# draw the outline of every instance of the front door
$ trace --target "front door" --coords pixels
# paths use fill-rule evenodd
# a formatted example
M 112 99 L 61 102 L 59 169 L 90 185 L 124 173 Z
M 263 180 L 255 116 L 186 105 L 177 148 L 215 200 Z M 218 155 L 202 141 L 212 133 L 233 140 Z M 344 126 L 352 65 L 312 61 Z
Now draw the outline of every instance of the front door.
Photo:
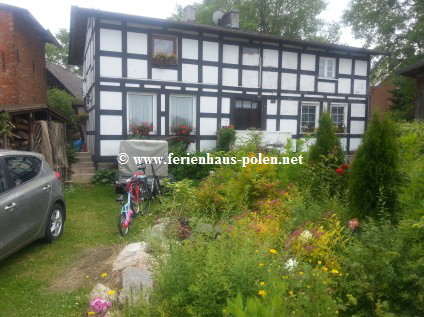
M 246 130 L 250 128 L 254 128 L 259 129 L 261 128 L 261 113 L 260 104 L 258 101 L 246 100 L 235 100 L 234 121 L 234 126 L 236 130 Z

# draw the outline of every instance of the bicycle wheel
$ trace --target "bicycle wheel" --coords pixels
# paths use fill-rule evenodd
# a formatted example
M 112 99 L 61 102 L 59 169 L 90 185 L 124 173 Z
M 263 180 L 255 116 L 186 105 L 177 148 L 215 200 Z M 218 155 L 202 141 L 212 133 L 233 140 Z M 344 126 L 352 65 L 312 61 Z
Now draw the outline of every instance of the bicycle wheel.
M 134 218 L 138 216 L 140 211 L 140 207 L 139 203 L 135 202 L 137 201 L 131 200 L 130 205 L 130 207 L 133 212 L 132 217 Z
M 144 182 L 140 184 L 140 198 L 139 209 L 142 214 L 149 212 L 150 208 L 151 199 L 151 195 L 147 182 Z
M 155 177 L 153 181 L 154 181 L 154 194 L 158 199 L 161 204 L 162 202 L 161 198 L 162 194 L 162 191 L 161 193 L 159 178 L 157 177 Z
M 126 220 L 126 214 L 122 212 L 120 213 L 118 220 L 118 225 L 119 233 L 123 236 L 127 235 L 129 231 L 129 223 L 127 227 L 125 224 Z

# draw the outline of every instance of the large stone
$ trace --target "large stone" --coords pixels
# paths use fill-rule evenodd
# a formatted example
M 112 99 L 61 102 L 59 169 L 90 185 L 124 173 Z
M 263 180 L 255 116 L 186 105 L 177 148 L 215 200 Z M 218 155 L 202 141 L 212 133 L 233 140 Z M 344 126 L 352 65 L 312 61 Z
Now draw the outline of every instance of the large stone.
M 116 272 L 117 271 L 121 271 L 129 267 L 147 268 L 150 264 L 149 256 L 147 252 L 146 253 L 147 245 L 145 242 L 139 242 L 137 243 L 133 243 L 126 246 L 121 252 L 118 256 L 116 260 L 114 261 L 112 271 Z
M 142 297 L 147 300 L 149 290 L 153 287 L 152 274 L 151 272 L 144 268 L 129 267 L 122 271 L 122 276 L 123 288 L 120 297 L 120 301 L 127 301 L 130 303 L 137 303 Z
M 110 294 L 108 293 L 112 290 L 106 286 L 102 284 L 98 283 L 93 289 L 90 293 L 88 297 L 89 297 L 90 302 L 96 298 L 100 297 L 100 298 L 109 300 L 110 301 L 115 301 L 117 298 L 117 294 L 115 291 L 114 294 Z

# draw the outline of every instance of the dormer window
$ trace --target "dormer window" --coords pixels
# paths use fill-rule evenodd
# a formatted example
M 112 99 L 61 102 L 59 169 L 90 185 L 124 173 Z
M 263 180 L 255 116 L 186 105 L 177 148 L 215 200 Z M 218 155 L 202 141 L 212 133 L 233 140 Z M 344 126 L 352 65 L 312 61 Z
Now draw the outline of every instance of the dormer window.
M 334 79 L 335 77 L 335 72 L 336 62 L 335 58 L 320 57 L 319 62 L 319 76 L 317 77 L 323 78 Z
M 163 66 L 168 65 L 177 65 L 177 37 L 173 36 L 159 35 L 152 35 L 152 62 L 159 65 Z

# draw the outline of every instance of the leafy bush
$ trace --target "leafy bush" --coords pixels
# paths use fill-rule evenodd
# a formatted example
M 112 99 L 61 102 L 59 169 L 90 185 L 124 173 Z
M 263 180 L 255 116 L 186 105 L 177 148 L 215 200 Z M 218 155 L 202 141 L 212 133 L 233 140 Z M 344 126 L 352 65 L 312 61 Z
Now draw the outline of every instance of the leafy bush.
M 332 120 L 328 112 L 324 112 L 320 117 L 319 122 L 319 126 L 316 133 L 316 140 L 315 145 L 311 146 L 309 156 L 309 160 L 315 163 L 322 161 L 322 156 L 332 156 L 336 158 L 336 164 L 342 164 L 344 161 L 344 157 L 342 149 L 340 144 L 340 140 L 335 133 L 335 131 Z
M 234 144 L 236 139 L 236 133 L 234 129 L 235 128 L 221 128 L 217 133 L 217 145 L 216 147 L 217 151 L 223 151 L 228 152 Z
M 100 169 L 95 172 L 95 173 L 92 179 L 92 183 L 97 184 L 99 184 L 110 185 L 115 183 L 116 179 L 117 170 L 115 169 Z
M 397 200 L 397 188 L 400 180 L 398 166 L 399 159 L 395 136 L 395 128 L 392 122 L 386 118 L 382 119 L 375 113 L 371 120 L 368 128 L 363 137 L 363 141 L 359 148 L 351 165 L 351 171 L 349 183 L 350 204 L 353 216 L 363 218 L 369 216 L 376 218 L 380 212 L 386 210 L 391 216 L 395 211 Z
M 71 144 L 67 143 L 66 146 L 66 151 L 67 159 L 69 164 L 72 164 L 77 162 L 77 152 Z

